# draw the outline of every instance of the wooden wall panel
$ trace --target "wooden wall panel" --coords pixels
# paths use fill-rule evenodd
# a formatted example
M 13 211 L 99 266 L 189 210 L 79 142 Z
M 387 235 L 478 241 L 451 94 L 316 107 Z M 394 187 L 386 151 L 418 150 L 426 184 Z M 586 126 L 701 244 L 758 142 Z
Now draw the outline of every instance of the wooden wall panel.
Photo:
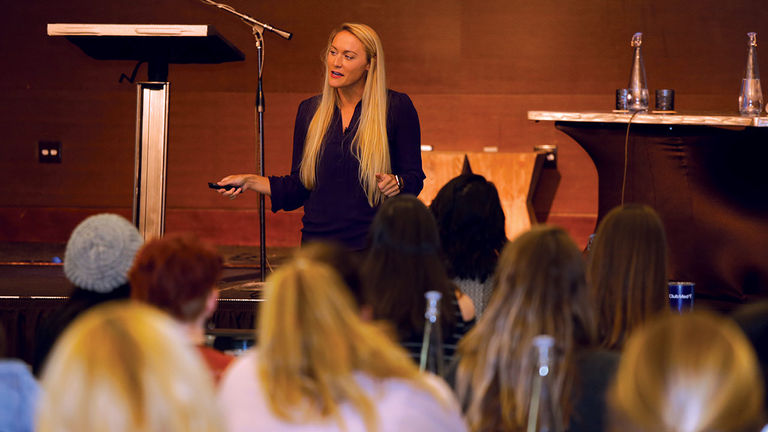
M 650 88 L 676 88 L 677 110 L 734 111 L 746 52 L 746 31 L 757 31 L 759 42 L 768 36 L 768 10 L 760 0 L 698 1 L 693 8 L 689 1 L 593 0 L 579 2 L 502 0 L 484 2 L 397 0 L 342 0 L 338 2 L 300 1 L 296 2 L 229 0 L 231 6 L 296 34 L 290 42 L 267 35 L 264 80 L 267 97 L 266 133 L 268 173 L 281 174 L 290 169 L 292 122 L 299 101 L 318 91 L 322 74 L 321 55 L 329 29 L 343 21 L 366 22 L 377 28 L 384 42 L 390 87 L 409 93 L 421 116 L 424 143 L 445 151 L 479 151 L 486 145 L 507 152 L 528 152 L 537 143 L 557 144 L 559 180 L 549 211 L 549 221 L 565 225 L 579 241 L 593 229 L 597 203 L 596 170 L 584 151 L 548 123 L 532 123 L 525 118 L 528 110 L 611 109 L 615 88 L 626 86 L 631 58 L 629 39 L 636 30 L 645 32 L 644 54 Z M 252 170 L 255 165 L 253 98 L 256 86 L 256 62 L 250 30 L 228 14 L 194 0 L 119 0 L 109 2 L 40 0 L 7 4 L 0 19 L 0 127 L 3 132 L 0 148 L 0 211 L 27 208 L 47 212 L 46 224 L 87 209 L 120 209 L 129 213 L 131 202 L 136 85 L 117 82 L 122 73 L 130 74 L 133 62 L 92 60 L 64 39 L 45 37 L 46 22 L 180 23 L 213 24 L 248 56 L 245 62 L 217 65 L 172 65 L 168 181 L 168 229 L 194 230 L 223 243 L 258 244 L 258 235 L 216 234 L 213 228 L 233 220 L 242 225 L 254 218 L 258 207 L 256 197 L 225 201 L 205 188 L 205 183 L 229 173 Z M 32 228 L 13 217 L 4 219 L 1 239 L 40 240 L 42 231 L 66 239 L 68 224 Z M 61 140 L 64 147 L 62 165 L 38 164 L 35 152 L 37 140 Z M 275 237 L 296 242 L 299 213 L 270 215 Z M 765 70 L 768 54 L 762 44 L 758 51 Z

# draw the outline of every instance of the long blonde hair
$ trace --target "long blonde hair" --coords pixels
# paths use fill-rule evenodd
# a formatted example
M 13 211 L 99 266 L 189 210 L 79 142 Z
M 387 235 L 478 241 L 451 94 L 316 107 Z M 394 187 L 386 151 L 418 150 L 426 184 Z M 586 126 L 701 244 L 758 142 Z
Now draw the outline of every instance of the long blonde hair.
M 56 344 L 43 372 L 41 398 L 38 413 L 37 432 L 133 432 L 206 432 L 223 430 L 214 393 L 211 377 L 197 352 L 187 341 L 186 336 L 172 319 L 153 307 L 136 302 L 126 301 L 111 303 L 93 308 L 75 321 L 64 333 Z
M 611 431 L 694 432 L 718 431 L 722 432 L 759 431 L 762 418 L 764 392 L 760 370 L 755 354 L 750 343 L 735 324 L 728 319 L 709 313 L 694 312 L 682 315 L 669 314 L 638 329 L 628 340 L 613 383 L 607 397 L 611 410 Z
M 370 27 L 363 24 L 345 23 L 331 33 L 325 53 L 329 50 L 335 36 L 342 31 L 348 31 L 363 43 L 370 67 L 365 78 L 360 123 L 353 141 L 353 153 L 359 162 L 359 181 L 366 194 L 369 203 L 372 207 L 381 203 L 382 195 L 377 186 L 375 173 L 390 173 L 391 169 L 386 123 L 387 119 L 387 96 L 384 54 L 379 35 Z M 304 186 L 310 190 L 315 188 L 317 164 L 322 151 L 326 134 L 336 106 L 340 104 L 338 93 L 329 83 L 329 72 L 326 61 L 325 75 L 321 101 L 310 123 L 306 136 L 303 155 L 300 167 L 300 177 Z
M 523 431 L 527 422 L 528 400 L 531 390 L 530 376 L 533 369 L 532 340 L 538 334 L 548 334 L 555 338 L 556 357 L 552 387 L 553 399 L 560 402 L 565 425 L 569 417 L 572 382 L 575 374 L 574 352 L 578 345 L 591 343 L 594 332 L 591 303 L 585 281 L 583 260 L 580 252 L 566 232 L 556 227 L 538 226 L 523 234 L 505 247 L 500 257 L 494 279 L 494 292 L 489 305 L 480 320 L 459 345 L 461 358 L 457 376 L 457 391 L 466 408 L 466 418 L 472 431 Z
M 349 402 L 360 415 L 369 431 L 375 431 L 378 417 L 374 404 L 357 382 L 355 372 L 361 372 L 373 378 L 403 378 L 439 397 L 428 387 L 407 353 L 379 328 L 359 318 L 353 299 L 336 272 L 327 265 L 299 256 L 291 262 L 282 266 L 268 278 L 265 291 L 266 300 L 260 308 L 258 330 L 259 344 L 257 373 L 264 388 L 269 407 L 276 416 L 288 421 L 298 422 L 315 418 L 336 418 L 344 427 L 340 411 L 340 403 Z
M 601 222 L 598 228 L 587 266 L 587 278 L 597 305 L 598 335 L 602 347 L 613 349 L 620 349 L 631 332 L 655 314 L 670 310 L 667 306 L 667 251 L 665 230 L 657 213 L 649 206 L 637 204 L 628 204 L 612 209 Z

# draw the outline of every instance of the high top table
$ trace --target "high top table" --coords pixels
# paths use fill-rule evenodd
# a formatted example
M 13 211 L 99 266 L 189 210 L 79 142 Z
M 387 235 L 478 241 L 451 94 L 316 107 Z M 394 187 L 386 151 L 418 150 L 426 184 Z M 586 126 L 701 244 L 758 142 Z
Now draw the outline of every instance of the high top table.
M 696 282 L 696 304 L 728 311 L 743 303 L 768 296 L 768 150 L 768 117 L 743 117 L 736 115 L 663 114 L 645 113 L 633 116 L 625 113 L 528 111 L 528 120 L 555 121 L 555 127 L 570 136 L 588 153 L 597 168 L 599 187 L 597 224 L 614 207 L 622 203 L 622 188 L 625 203 L 642 203 L 653 207 L 660 215 L 665 224 L 670 255 L 670 279 Z M 626 178 L 624 182 L 626 144 Z

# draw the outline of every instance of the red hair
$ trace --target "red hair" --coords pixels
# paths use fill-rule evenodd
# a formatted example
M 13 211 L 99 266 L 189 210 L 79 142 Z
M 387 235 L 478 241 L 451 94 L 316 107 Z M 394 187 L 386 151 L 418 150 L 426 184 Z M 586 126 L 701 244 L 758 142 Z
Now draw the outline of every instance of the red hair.
M 152 240 L 145 244 L 138 253 L 128 275 L 131 286 L 131 297 L 158 307 L 169 313 L 179 320 L 187 322 L 195 320 L 204 310 L 206 301 L 221 273 L 222 258 L 212 246 L 201 241 L 193 235 L 181 235 Z

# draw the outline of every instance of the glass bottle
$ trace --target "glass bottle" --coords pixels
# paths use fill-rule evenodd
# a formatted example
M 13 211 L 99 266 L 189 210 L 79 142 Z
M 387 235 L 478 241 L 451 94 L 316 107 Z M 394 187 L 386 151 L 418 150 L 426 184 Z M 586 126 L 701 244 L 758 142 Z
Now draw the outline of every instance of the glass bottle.
M 426 370 L 440 376 L 444 376 L 444 358 L 442 332 L 439 316 L 439 303 L 443 294 L 437 291 L 429 291 L 425 293 L 426 302 L 425 321 L 425 326 L 422 347 L 420 357 L 420 370 L 424 371 Z
M 763 106 L 763 97 L 761 87 L 757 57 L 757 34 L 754 32 L 748 32 L 748 53 L 746 67 L 739 97 L 739 111 L 742 116 L 759 116 Z
M 531 397 L 529 405 L 527 432 L 563 432 L 562 418 L 559 401 L 555 399 L 555 393 L 552 388 L 553 376 L 555 362 L 554 337 L 547 335 L 539 335 L 533 338 L 532 344 L 533 348 L 534 368 L 532 375 Z
M 629 112 L 647 111 L 649 105 L 649 94 L 647 85 L 645 69 L 641 50 L 642 40 L 642 33 L 638 32 L 633 35 L 631 42 L 634 51 L 633 58 L 633 62 L 628 85 L 629 93 Z

